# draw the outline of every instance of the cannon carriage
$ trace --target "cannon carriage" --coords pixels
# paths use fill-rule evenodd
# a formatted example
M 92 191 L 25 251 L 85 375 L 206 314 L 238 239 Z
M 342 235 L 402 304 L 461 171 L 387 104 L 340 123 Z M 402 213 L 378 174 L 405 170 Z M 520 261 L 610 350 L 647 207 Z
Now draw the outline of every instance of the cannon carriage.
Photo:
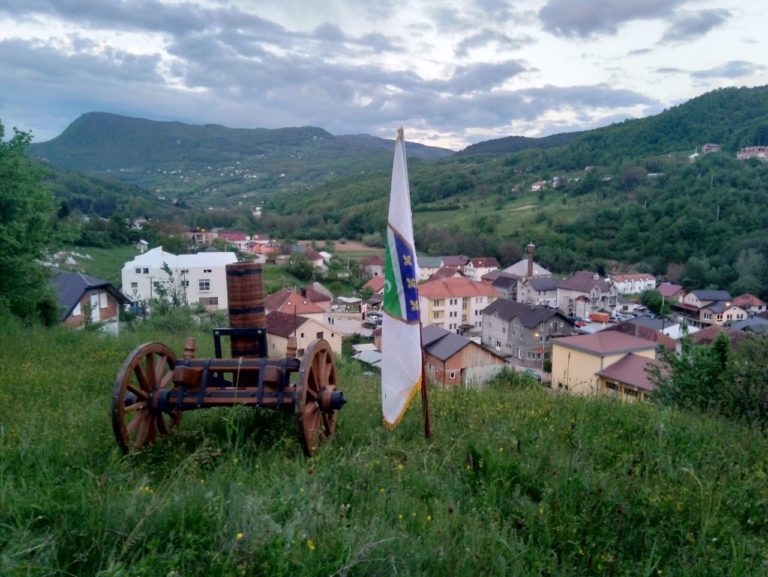
M 298 359 L 295 338 L 290 338 L 285 358 L 267 358 L 267 330 L 260 264 L 238 263 L 226 266 L 230 327 L 213 329 L 215 358 L 195 358 L 195 341 L 190 336 L 180 359 L 169 347 L 161 343 L 146 343 L 139 346 L 128 355 L 118 372 L 113 391 L 111 412 L 113 429 L 118 444 L 124 452 L 139 450 L 171 432 L 185 411 L 216 407 L 242 405 L 294 412 L 300 444 L 306 456 L 312 456 L 320 445 L 335 433 L 337 412 L 347 401 L 337 388 L 337 373 L 330 344 L 321 338 L 313 341 Z M 223 338 L 229 338 L 231 357 L 222 357 Z

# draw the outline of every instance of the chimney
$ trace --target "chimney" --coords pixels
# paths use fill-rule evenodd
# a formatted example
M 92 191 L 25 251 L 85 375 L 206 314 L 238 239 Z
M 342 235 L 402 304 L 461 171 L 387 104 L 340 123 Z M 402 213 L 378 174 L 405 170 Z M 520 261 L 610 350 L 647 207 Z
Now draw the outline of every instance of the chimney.
M 533 260 L 534 256 L 535 246 L 531 241 L 527 246 L 528 262 L 527 274 L 527 278 L 529 279 L 533 278 Z

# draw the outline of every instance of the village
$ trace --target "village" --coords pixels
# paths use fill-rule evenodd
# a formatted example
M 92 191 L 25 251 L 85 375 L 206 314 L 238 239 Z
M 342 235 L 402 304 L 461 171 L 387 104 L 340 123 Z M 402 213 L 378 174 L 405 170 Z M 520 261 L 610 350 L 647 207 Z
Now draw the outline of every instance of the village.
M 660 282 L 648 273 L 613 274 L 603 277 L 592 271 L 579 271 L 559 279 L 536 261 L 536 245 L 528 244 L 525 258 L 503 269 L 495 258 L 470 258 L 463 256 L 419 256 L 419 307 L 427 378 L 432 384 L 449 388 L 479 388 L 504 368 L 517 371 L 556 390 L 582 395 L 612 395 L 626 400 L 645 399 L 655 386 L 649 375 L 653 367 L 661 368 L 661 350 L 679 351 L 682 337 L 705 345 L 724 333 L 735 346 L 749 333 L 768 334 L 767 304 L 752 294 L 734 296 L 723 290 L 689 290 L 679 284 Z M 231 250 L 177 255 L 138 242 L 139 254 L 122 267 L 122 290 L 104 281 L 78 273 L 61 273 L 55 277 L 59 300 L 65 311 L 63 323 L 76 327 L 92 322 L 116 329 L 121 306 L 151 314 L 146 305 L 156 298 L 175 299 L 209 312 L 228 310 L 225 267 L 242 259 L 285 266 L 290 257 L 280 243 L 265 236 L 224 230 L 188 232 L 190 242 L 201 249 L 222 242 Z M 383 256 L 369 256 L 359 260 L 359 273 L 366 284 L 355 294 L 335 294 L 317 281 L 267 294 L 265 301 L 270 356 L 284 356 L 290 337 L 295 338 L 300 352 L 318 337 L 327 340 L 336 354 L 342 354 L 342 340 L 351 338 L 354 359 L 377 371 L 382 352 L 381 328 L 385 262 Z M 322 278 L 334 256 L 307 243 L 295 243 L 288 252 L 302 255 L 313 267 L 316 278 Z M 649 290 L 661 296 L 663 315 L 653 313 L 639 298 Z

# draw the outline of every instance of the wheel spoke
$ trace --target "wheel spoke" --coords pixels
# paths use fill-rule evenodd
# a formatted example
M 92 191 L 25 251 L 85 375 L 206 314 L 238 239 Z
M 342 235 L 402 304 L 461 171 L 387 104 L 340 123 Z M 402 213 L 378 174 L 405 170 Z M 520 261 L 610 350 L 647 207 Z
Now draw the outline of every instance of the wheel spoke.
M 155 358 L 155 353 L 148 353 L 146 357 L 146 376 L 148 380 L 150 386 L 150 390 L 156 387 L 157 381 Z
M 141 389 L 137 389 L 134 385 L 128 383 L 127 388 L 127 389 L 141 399 L 146 401 L 147 399 L 147 391 L 145 391 Z
M 136 436 L 134 446 L 138 449 L 142 448 L 146 437 L 148 426 L 148 419 L 150 413 L 146 412 L 142 414 L 142 418 L 140 422 Z
M 125 407 L 125 412 L 128 413 L 133 412 L 144 409 L 146 406 L 146 401 L 139 401 Z
M 138 364 L 134 367 L 133 371 L 140 386 L 142 390 L 148 392 L 151 390 L 151 386 L 147 379 L 146 375 L 143 368 Z
M 141 412 L 133 418 L 126 428 L 127 433 L 130 435 L 132 434 L 145 418 L 148 412 Z

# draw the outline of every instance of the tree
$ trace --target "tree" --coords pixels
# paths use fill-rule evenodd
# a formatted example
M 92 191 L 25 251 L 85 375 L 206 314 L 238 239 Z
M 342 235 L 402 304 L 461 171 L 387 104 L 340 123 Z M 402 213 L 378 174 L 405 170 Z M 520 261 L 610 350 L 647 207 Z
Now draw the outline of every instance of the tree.
M 54 207 L 51 193 L 43 186 L 41 170 L 32 163 L 25 152 L 31 141 L 31 135 L 14 129 L 14 137 L 3 143 L 4 129 L 0 122 L 0 314 L 4 311 L 28 320 L 41 320 L 47 324 L 53 324 L 58 318 L 56 300 L 49 285 L 47 271 L 39 262 L 51 234 L 50 223 Z
M 654 290 L 646 290 L 641 293 L 640 298 L 640 302 L 655 314 L 660 315 L 665 315 L 669 314 L 671 309 L 670 304 L 666 301 L 658 290 L 652 289 Z
M 304 255 L 299 253 L 295 253 L 290 256 L 287 266 L 288 272 L 300 280 L 311 280 L 313 275 L 313 266 L 310 260 Z

